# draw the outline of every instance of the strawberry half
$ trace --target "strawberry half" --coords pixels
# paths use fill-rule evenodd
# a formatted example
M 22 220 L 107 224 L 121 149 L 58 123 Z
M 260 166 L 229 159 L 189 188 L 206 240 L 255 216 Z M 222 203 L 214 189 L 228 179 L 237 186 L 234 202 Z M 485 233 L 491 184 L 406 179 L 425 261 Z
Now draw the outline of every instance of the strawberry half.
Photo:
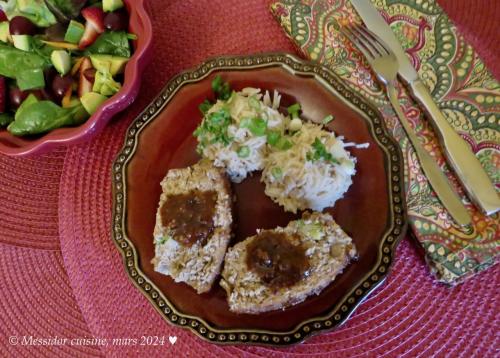
M 81 13 L 88 23 L 89 23 L 95 28 L 98 33 L 101 33 L 105 31 L 104 20 L 104 13 L 102 9 L 98 7 L 88 7 L 84 9 L 83 9 Z
M 82 10 L 82 14 L 86 21 L 84 33 L 78 45 L 81 50 L 92 44 L 96 39 L 100 33 L 104 32 L 105 29 L 104 24 L 104 13 L 101 8 L 95 7 L 89 7 Z
M 85 94 L 92 91 L 93 86 L 93 82 L 89 81 L 85 75 L 85 71 L 93 68 L 90 59 L 86 56 L 82 61 L 80 68 L 79 79 L 78 87 L 77 94 L 78 92 L 78 97 L 82 97 Z
M 6 108 L 7 93 L 6 84 L 5 78 L 2 76 L 0 76 L 0 113 L 4 113 Z
M 79 49 L 83 49 L 90 45 L 95 41 L 99 34 L 93 25 L 89 22 L 87 22 L 85 28 L 84 33 L 78 45 Z

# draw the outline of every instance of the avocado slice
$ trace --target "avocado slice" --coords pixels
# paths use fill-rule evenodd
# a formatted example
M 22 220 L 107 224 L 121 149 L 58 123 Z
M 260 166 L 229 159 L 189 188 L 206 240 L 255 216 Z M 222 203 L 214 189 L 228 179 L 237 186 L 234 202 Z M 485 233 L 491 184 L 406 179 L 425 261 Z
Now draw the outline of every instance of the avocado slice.
M 95 75 L 95 80 L 93 86 L 92 91 L 99 93 L 106 96 L 111 96 L 118 92 L 121 88 L 121 84 L 114 80 L 109 71 L 97 71 Z
M 9 22 L 7 21 L 5 21 L 0 23 L 0 41 L 5 42 L 5 43 L 9 42 L 10 34 L 9 26 Z
M 68 26 L 67 30 L 65 34 L 64 41 L 75 44 L 78 44 L 84 33 L 85 29 L 84 25 L 74 20 L 71 20 Z
M 12 35 L 12 38 L 14 46 L 15 47 L 21 50 L 25 51 L 29 51 L 31 48 L 31 36 L 29 35 Z
M 102 7 L 103 5 L 103 11 L 106 12 L 112 12 L 123 7 L 124 5 L 122 1 L 123 0 L 103 0 Z
M 101 104 L 105 102 L 107 99 L 107 97 L 95 92 L 89 92 L 85 94 L 80 98 L 81 102 L 86 111 L 91 115 L 95 113 Z
M 104 71 L 109 71 L 112 76 L 123 73 L 126 65 L 129 59 L 130 58 L 101 54 L 91 54 L 90 57 L 93 66 L 96 70 L 106 72 Z
M 51 55 L 51 61 L 57 71 L 63 76 L 69 72 L 71 68 L 71 58 L 68 52 L 67 52 L 63 50 L 54 50 Z
M 62 107 L 65 108 L 73 108 L 77 109 L 74 113 L 74 119 L 78 122 L 82 122 L 88 119 L 89 115 L 88 111 L 87 111 L 83 105 L 83 104 L 79 98 L 75 97 L 72 97 L 68 106 L 69 107 Z

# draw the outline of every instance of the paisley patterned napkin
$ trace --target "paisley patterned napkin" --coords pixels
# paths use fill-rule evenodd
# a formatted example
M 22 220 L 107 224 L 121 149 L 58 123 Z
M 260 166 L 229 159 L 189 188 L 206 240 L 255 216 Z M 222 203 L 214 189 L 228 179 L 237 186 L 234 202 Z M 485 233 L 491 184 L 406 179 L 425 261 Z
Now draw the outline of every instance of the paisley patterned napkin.
M 409 97 L 409 93 L 401 86 L 399 96 L 405 113 L 427 149 L 437 160 L 454 185 L 473 216 L 474 227 L 468 230 L 456 226 L 433 192 L 421 170 L 413 149 L 384 94 L 365 60 L 339 32 L 339 26 L 351 23 L 362 23 L 349 0 L 279 0 L 270 4 L 272 13 L 304 57 L 322 63 L 336 73 L 354 90 L 377 105 L 385 117 L 387 126 L 400 144 L 405 160 L 405 176 L 408 209 L 412 232 L 423 249 L 430 268 L 440 282 L 455 284 L 492 265 L 500 259 L 500 240 L 499 215 L 488 217 L 481 214 L 468 200 L 458 182 L 445 163 L 436 138 L 422 114 L 421 108 Z M 498 189 L 500 189 L 500 85 L 487 70 L 471 46 L 467 44 L 434 0 L 371 0 L 390 25 L 437 102 L 451 124 L 471 146 Z

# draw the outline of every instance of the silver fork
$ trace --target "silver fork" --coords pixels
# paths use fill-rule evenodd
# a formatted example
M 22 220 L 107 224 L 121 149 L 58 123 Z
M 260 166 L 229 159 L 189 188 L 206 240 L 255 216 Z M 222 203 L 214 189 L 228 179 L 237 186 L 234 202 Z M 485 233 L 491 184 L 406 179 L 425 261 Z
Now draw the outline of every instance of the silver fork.
M 463 226 L 471 223 L 471 218 L 465 207 L 436 162 L 428 152 L 423 147 L 414 131 L 403 112 L 397 97 L 397 91 L 395 87 L 399 65 L 397 58 L 394 54 L 384 42 L 364 26 L 354 25 L 345 27 L 340 31 L 361 51 L 368 61 L 380 82 L 384 85 L 388 97 L 408 137 L 414 148 L 422 168 L 430 183 L 443 205 L 457 223 Z

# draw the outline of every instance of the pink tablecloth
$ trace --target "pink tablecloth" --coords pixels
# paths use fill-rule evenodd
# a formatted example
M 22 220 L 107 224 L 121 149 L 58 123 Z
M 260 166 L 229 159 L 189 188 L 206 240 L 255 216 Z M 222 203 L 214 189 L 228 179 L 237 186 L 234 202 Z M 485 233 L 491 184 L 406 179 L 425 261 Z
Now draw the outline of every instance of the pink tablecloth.
M 104 356 L 228 356 L 232 355 L 267 356 L 299 355 L 304 356 L 435 356 L 494 357 L 500 350 L 498 296 L 500 285 L 500 269 L 496 266 L 452 290 L 434 283 L 413 242 L 407 238 L 399 246 L 393 271 L 386 283 L 369 298 L 343 327 L 308 340 L 305 344 L 279 349 L 256 347 L 210 345 L 182 330 L 169 326 L 127 280 L 119 255 L 110 239 L 110 214 L 111 204 L 110 165 L 120 145 L 127 125 L 156 94 L 169 77 L 213 55 L 250 53 L 279 50 L 292 52 L 293 48 L 270 15 L 266 1 L 215 0 L 211 1 L 188 0 L 174 1 L 150 0 L 149 5 L 155 30 L 154 57 L 144 76 L 142 91 L 136 103 L 97 138 L 89 143 L 25 159 L 0 158 L 0 351 L 11 356 Z M 441 4 L 468 40 L 472 42 L 496 77 L 500 79 L 500 49 L 497 43 L 500 38 L 497 22 L 500 17 L 500 2 L 493 0 L 439 0 Z M 167 336 L 166 344 L 158 346 L 140 346 L 141 336 Z M 30 338 L 67 338 L 66 344 L 28 345 Z M 98 339 L 129 338 L 128 345 L 100 345 Z M 178 336 L 175 344 L 168 343 L 168 336 Z M 96 338 L 92 340 L 68 342 L 74 338 Z

